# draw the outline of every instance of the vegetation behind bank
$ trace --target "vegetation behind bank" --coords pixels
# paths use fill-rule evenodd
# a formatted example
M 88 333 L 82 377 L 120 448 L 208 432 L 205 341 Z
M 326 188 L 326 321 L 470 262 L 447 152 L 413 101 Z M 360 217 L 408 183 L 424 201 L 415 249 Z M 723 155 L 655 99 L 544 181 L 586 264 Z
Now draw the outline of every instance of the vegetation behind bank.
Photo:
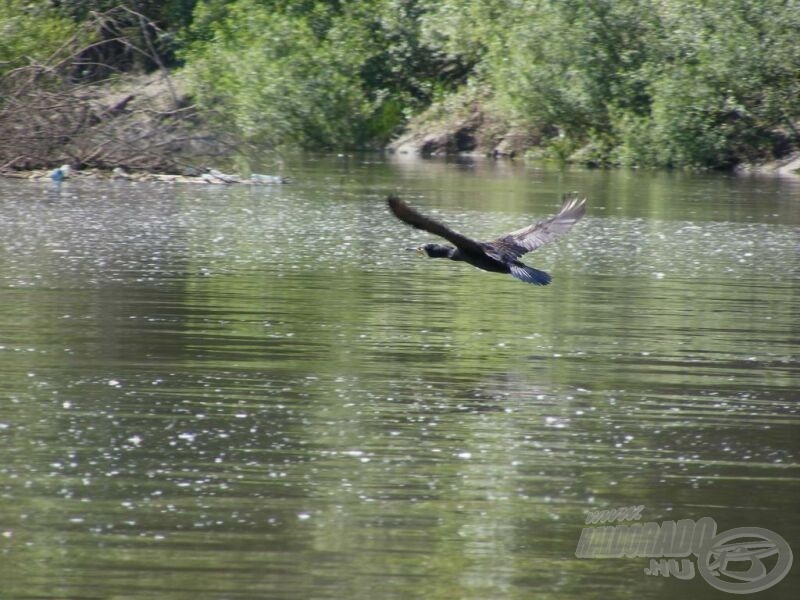
M 537 154 L 595 164 L 721 168 L 780 157 L 800 148 L 800 0 L 405 0 L 323 1 L 305 0 L 130 0 L 123 4 L 152 23 L 151 37 L 140 23 L 131 23 L 128 34 L 153 52 L 136 53 L 123 43 L 105 47 L 101 62 L 119 72 L 165 68 L 181 70 L 192 102 L 208 123 L 245 144 L 260 148 L 349 149 L 383 147 L 407 128 L 457 128 L 464 118 L 497 142 L 512 135 Z M 89 48 L 109 32 L 80 29 L 95 11 L 105 11 L 121 3 L 85 0 L 34 2 L 11 0 L 0 5 L 0 75 L 7 86 L 11 71 L 50 57 L 69 36 L 81 35 Z M 77 84 L 110 76 L 86 61 L 69 75 Z M 475 147 L 474 135 L 454 144 L 454 150 Z

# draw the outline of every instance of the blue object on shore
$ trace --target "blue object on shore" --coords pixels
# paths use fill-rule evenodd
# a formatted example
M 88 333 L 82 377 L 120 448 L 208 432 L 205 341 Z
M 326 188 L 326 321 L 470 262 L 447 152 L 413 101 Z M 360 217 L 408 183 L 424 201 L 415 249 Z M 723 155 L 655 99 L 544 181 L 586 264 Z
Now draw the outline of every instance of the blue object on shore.
M 60 167 L 53 170 L 50 174 L 50 178 L 55 182 L 60 182 L 69 177 L 70 171 L 69 165 L 65 164 Z

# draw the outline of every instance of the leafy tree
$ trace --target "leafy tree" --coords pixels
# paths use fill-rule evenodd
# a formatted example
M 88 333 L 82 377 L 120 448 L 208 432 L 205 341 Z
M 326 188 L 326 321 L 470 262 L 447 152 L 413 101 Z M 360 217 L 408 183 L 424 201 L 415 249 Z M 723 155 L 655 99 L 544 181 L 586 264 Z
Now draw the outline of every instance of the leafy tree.
M 16 67 L 28 64 L 33 61 L 40 62 L 54 53 L 68 38 L 76 33 L 78 29 L 76 24 L 60 15 L 58 11 L 44 4 L 30 3 L 23 0 L 8 0 L 0 3 L 0 75 Z
M 796 43 L 800 36 L 800 3 L 784 0 L 764 0 L 760 2 L 741 0 L 710 0 L 700 3 L 683 0 L 673 0 L 662 13 L 664 34 L 660 66 L 651 68 L 654 73 L 651 84 L 653 140 L 659 149 L 657 160 L 658 164 L 728 167 L 742 160 L 771 156 L 780 151 L 780 145 L 793 136 L 798 141 L 794 124 L 800 117 L 800 52 Z
M 355 77 L 363 61 L 365 39 L 361 36 L 345 37 L 348 23 L 343 22 L 329 28 L 321 38 L 314 27 L 327 16 L 321 5 L 313 12 L 298 17 L 276 7 L 267 7 L 251 0 L 240 0 L 225 7 L 224 18 L 203 25 L 202 37 L 209 40 L 192 44 L 186 55 L 188 63 L 186 70 L 199 102 L 207 108 L 217 109 L 226 124 L 248 141 L 271 146 L 292 144 L 334 146 L 337 140 L 359 140 L 357 126 L 369 116 L 370 106 Z
M 206 107 L 222 107 L 225 121 L 249 141 L 271 145 L 291 145 L 316 148 L 361 147 L 384 143 L 414 112 L 426 107 L 435 96 L 454 90 L 465 78 L 470 66 L 424 45 L 419 24 L 425 3 L 405 0 L 375 0 L 368 2 L 300 2 L 239 0 L 231 3 L 214 2 L 199 4 L 187 39 L 191 42 L 186 52 L 187 70 L 199 101 Z

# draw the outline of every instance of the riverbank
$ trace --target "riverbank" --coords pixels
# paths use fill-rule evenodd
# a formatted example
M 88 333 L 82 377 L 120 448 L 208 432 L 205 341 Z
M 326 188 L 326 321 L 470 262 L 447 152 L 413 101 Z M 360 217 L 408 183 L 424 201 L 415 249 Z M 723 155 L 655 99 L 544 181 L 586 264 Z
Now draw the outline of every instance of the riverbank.
M 765 0 L 757 11 L 741 3 L 717 3 L 712 10 L 687 12 L 681 1 L 599 3 L 577 10 L 572 3 L 549 3 L 533 9 L 528 3 L 512 3 L 499 10 L 490 3 L 359 3 L 313 3 L 284 10 L 244 0 L 196 4 L 191 0 L 179 11 L 163 3 L 137 3 L 143 14 L 121 5 L 99 14 L 84 3 L 11 3 L 0 11 L 7 34 L 0 57 L 0 169 L 37 169 L 67 163 L 77 167 L 177 173 L 223 163 L 212 158 L 236 155 L 243 170 L 269 151 L 346 152 L 383 149 L 420 155 L 471 154 L 532 158 L 604 168 L 614 166 L 695 170 L 794 171 L 790 154 L 800 151 L 800 105 L 797 101 L 798 54 L 795 50 L 800 20 L 786 13 L 782 0 Z
M 55 166 L 69 164 L 74 178 L 106 178 L 164 182 L 217 184 L 242 183 L 259 185 L 286 182 L 280 174 L 251 177 L 221 174 L 210 167 L 242 153 L 243 146 L 227 133 L 209 125 L 213 120 L 194 106 L 181 76 L 171 71 L 159 70 L 149 74 L 130 74 L 65 92 L 79 107 L 57 117 L 43 115 L 41 108 L 33 107 L 29 122 L 45 119 L 66 122 L 50 133 L 50 144 L 26 143 L 26 137 L 41 136 L 42 127 L 21 128 L 6 122 L 7 137 L 16 138 L 16 143 L 7 147 L 0 175 L 35 180 L 47 179 Z M 403 132 L 387 145 L 386 152 L 424 157 L 452 155 L 485 156 L 497 158 L 545 159 L 590 167 L 614 167 L 597 162 L 588 146 L 575 149 L 559 145 L 558 134 L 513 124 L 491 109 L 487 97 L 448 97 L 409 121 Z M 733 171 L 743 174 L 772 174 L 782 176 L 800 176 L 800 151 L 770 161 L 739 164 Z M 68 124 L 71 129 L 70 136 L 63 133 Z M 0 128 L 4 124 L 0 114 Z
M 541 131 L 511 124 L 486 109 L 482 102 L 476 100 L 467 103 L 457 104 L 444 102 L 434 106 L 410 121 L 404 132 L 387 146 L 388 152 L 421 156 L 472 155 L 513 158 L 552 159 L 560 162 L 588 167 L 612 167 L 617 166 L 596 161 L 596 154 L 589 145 L 570 150 L 566 145 L 560 145 L 558 138 L 552 131 Z M 794 151 L 772 160 L 757 162 L 742 162 L 732 169 L 739 174 L 756 174 L 800 177 L 800 151 Z
M 88 181 L 95 180 L 109 180 L 139 182 L 180 183 L 212 185 L 277 185 L 289 183 L 289 179 L 280 175 L 252 174 L 248 176 L 242 176 L 224 173 L 214 169 L 196 175 L 149 172 L 129 172 L 119 166 L 111 170 L 92 168 L 94 169 L 75 170 L 66 165 L 53 170 L 45 169 L 38 169 L 27 171 L 8 171 L 0 174 L 4 177 L 34 181 L 52 181 L 57 184 L 67 180 Z

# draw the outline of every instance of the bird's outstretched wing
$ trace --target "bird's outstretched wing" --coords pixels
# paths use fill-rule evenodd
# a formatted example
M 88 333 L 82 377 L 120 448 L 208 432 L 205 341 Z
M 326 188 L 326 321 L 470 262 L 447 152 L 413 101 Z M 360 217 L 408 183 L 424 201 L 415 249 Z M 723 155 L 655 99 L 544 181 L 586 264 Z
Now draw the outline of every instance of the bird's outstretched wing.
M 467 254 L 476 255 L 482 255 L 486 252 L 480 243 L 450 229 L 446 226 L 416 211 L 398 197 L 391 194 L 387 199 L 388 206 L 394 215 L 401 220 L 411 226 L 439 236 L 450 242 Z
M 564 198 L 562 207 L 558 214 L 550 218 L 504 235 L 490 242 L 515 258 L 519 258 L 527 253 L 535 250 L 569 231 L 575 223 L 584 216 L 586 208 L 586 198 L 573 194 L 568 194 Z

